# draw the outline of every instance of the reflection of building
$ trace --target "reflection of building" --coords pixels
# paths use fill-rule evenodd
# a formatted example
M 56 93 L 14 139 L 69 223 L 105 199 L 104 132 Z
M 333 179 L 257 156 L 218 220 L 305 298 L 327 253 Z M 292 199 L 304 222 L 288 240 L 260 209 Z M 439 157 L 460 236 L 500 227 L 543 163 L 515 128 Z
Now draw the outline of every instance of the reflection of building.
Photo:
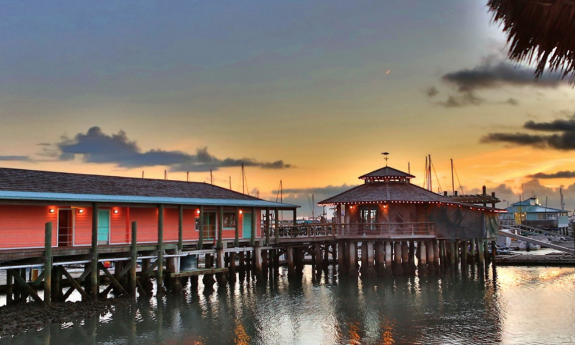
M 507 221 L 511 221 L 517 224 L 522 224 L 536 227 L 549 228 L 563 228 L 568 227 L 568 211 L 564 210 L 547 207 L 540 205 L 537 198 L 533 197 L 526 200 L 515 203 L 507 208 L 508 214 L 501 215 L 501 219 Z
M 360 177 L 365 183 L 340 194 L 320 202 L 320 205 L 334 204 L 340 219 L 336 219 L 337 223 L 357 225 L 365 229 L 378 231 L 383 234 L 389 233 L 399 235 L 433 235 L 437 238 L 456 239 L 494 238 L 497 234 L 499 226 L 497 214 L 505 210 L 452 201 L 448 196 L 440 195 L 411 183 L 412 175 L 387 166 Z

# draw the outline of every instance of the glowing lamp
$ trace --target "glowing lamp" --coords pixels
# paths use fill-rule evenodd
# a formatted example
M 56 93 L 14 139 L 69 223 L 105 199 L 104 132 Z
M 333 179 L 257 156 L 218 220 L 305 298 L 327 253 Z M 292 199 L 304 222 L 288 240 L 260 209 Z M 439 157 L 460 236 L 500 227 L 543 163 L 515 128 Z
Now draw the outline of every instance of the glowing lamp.
M 113 212 L 114 214 L 118 214 L 120 212 L 116 209 L 114 209 Z
M 51 208 L 50 210 L 49 208 L 49 213 L 54 213 L 55 211 L 55 209 Z
M 84 210 L 82 209 L 78 209 L 78 213 L 84 213 Z
M 241 210 L 239 210 L 239 214 L 242 214 L 244 212 Z
M 199 215 L 200 213 L 200 209 L 197 209 L 196 213 Z

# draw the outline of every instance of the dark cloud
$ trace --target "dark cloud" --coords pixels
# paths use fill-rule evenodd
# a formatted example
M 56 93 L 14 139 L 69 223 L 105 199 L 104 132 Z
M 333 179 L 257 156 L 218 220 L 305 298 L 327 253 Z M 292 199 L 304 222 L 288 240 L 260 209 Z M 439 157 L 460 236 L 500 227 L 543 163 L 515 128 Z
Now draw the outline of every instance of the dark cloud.
M 548 148 L 560 150 L 575 150 L 575 116 L 567 119 L 558 119 L 551 122 L 537 122 L 530 120 L 524 124 L 523 128 L 536 131 L 547 132 L 558 132 L 554 134 L 533 134 L 517 132 L 518 133 L 490 133 L 480 139 L 482 143 L 490 143 L 499 142 L 536 147 L 537 148 Z
M 547 174 L 549 173 L 538 173 L 531 175 L 527 177 L 534 178 L 545 179 L 566 178 L 575 178 L 575 171 L 557 171 L 559 172 Z
M 426 91 L 427 96 L 431 98 L 434 97 L 439 94 L 439 90 L 434 86 L 430 86 Z
M 31 160 L 29 156 L 22 156 L 14 155 L 12 156 L 0 156 L 0 161 L 29 161 Z
M 292 168 L 293 166 L 282 161 L 262 162 L 249 158 L 236 159 L 230 158 L 220 159 L 210 154 L 207 147 L 198 148 L 195 155 L 179 151 L 153 150 L 142 152 L 136 142 L 129 140 L 125 132 L 121 131 L 117 134 L 107 135 L 98 127 L 91 127 L 86 134 L 79 133 L 72 139 L 65 137 L 56 145 L 59 152 L 58 159 L 64 161 L 73 159 L 79 155 L 85 162 L 94 163 L 113 163 L 120 167 L 131 168 L 162 165 L 169 166 L 171 171 L 192 171 L 197 172 L 215 170 L 226 167 L 237 167 L 243 165 L 250 167 L 258 167 L 264 169 L 279 169 Z
M 481 64 L 471 69 L 465 69 L 445 74 L 441 78 L 446 82 L 455 85 L 459 92 L 471 92 L 480 89 L 491 89 L 509 85 L 512 86 L 529 86 L 554 88 L 567 83 L 561 79 L 561 75 L 557 73 L 547 74 L 536 80 L 535 77 L 535 70 L 531 68 L 516 67 L 506 62 L 496 61 L 491 58 L 489 58 Z
M 485 102 L 485 100 L 476 96 L 473 92 L 466 92 L 461 95 L 455 96 L 449 96 L 447 100 L 440 102 L 436 103 L 440 105 L 448 108 L 461 107 L 472 105 L 478 106 Z

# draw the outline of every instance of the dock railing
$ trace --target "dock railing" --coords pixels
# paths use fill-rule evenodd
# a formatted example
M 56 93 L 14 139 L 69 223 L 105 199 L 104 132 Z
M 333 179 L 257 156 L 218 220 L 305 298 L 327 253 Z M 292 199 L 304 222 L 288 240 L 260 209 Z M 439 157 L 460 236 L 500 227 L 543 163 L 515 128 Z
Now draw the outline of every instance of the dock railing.
M 328 236 L 340 237 L 355 236 L 370 236 L 393 237 L 414 237 L 428 235 L 435 235 L 434 224 L 431 222 L 411 222 L 407 223 L 372 223 L 368 224 L 356 223 L 316 223 L 308 224 L 284 225 L 279 227 L 279 238 L 323 237 Z

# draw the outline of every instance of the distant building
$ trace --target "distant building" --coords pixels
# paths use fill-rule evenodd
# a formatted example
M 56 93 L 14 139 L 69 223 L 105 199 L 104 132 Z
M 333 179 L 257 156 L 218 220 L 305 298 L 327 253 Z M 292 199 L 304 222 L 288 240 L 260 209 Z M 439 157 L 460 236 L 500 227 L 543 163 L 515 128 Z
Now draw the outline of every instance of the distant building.
M 516 224 L 522 224 L 535 227 L 544 228 L 565 228 L 569 226 L 568 211 L 564 210 L 547 207 L 541 205 L 536 197 L 533 197 L 522 201 L 514 203 L 509 207 L 507 209 L 508 213 L 500 215 L 503 221 L 510 221 Z

